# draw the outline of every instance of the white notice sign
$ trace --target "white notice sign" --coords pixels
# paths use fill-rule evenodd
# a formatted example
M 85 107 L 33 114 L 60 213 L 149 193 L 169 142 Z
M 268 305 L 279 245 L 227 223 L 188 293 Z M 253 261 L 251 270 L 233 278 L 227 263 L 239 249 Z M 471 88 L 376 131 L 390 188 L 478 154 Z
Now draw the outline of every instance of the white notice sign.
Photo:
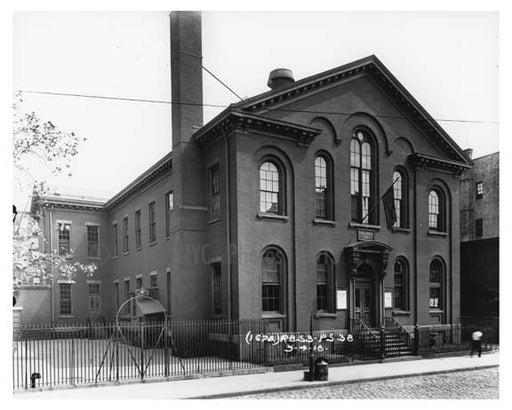
M 345 290 L 337 290 L 337 309 L 347 309 L 347 291 Z
M 392 292 L 385 292 L 385 308 L 392 308 Z

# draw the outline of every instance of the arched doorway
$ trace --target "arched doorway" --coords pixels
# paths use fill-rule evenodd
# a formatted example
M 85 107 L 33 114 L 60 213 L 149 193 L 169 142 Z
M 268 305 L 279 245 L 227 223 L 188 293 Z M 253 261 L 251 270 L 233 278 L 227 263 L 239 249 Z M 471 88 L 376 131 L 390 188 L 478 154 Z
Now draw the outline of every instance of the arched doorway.
M 383 282 L 386 272 L 389 254 L 392 248 L 388 245 L 374 240 L 368 240 L 355 243 L 346 247 L 346 252 L 350 278 L 349 287 L 349 292 L 351 296 L 350 313 L 350 319 L 360 320 L 366 325 L 372 327 L 380 327 L 384 316 L 384 289 Z
M 373 270 L 368 264 L 363 264 L 357 268 L 357 276 L 354 282 L 354 318 L 362 321 L 369 326 L 374 326 L 375 322 L 375 278 Z

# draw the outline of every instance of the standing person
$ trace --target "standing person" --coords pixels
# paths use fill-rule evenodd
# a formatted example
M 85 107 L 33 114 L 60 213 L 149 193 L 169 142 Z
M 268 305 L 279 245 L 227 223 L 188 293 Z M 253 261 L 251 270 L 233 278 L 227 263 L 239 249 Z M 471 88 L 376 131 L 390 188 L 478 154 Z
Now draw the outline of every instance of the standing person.
M 478 357 L 481 357 L 482 345 L 482 340 L 483 334 L 481 331 L 477 330 L 472 333 L 472 342 L 471 357 L 472 357 L 474 352 L 478 350 Z

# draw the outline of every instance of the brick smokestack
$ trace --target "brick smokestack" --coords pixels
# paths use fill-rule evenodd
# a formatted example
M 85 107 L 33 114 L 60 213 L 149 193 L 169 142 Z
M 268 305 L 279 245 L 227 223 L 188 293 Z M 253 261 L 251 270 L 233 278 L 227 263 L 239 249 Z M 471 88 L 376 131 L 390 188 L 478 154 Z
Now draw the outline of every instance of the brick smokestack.
M 178 103 L 172 105 L 172 127 L 173 149 L 182 142 L 189 142 L 195 127 L 203 125 L 202 55 L 201 32 L 201 14 L 197 11 L 175 11 L 170 14 L 171 50 L 171 75 L 172 101 Z

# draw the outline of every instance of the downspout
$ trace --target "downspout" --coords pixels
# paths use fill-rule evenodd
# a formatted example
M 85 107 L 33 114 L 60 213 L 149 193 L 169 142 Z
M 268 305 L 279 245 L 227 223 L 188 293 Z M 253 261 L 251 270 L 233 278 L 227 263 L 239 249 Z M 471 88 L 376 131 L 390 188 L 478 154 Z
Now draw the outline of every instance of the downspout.
M 417 191 L 417 170 L 414 166 L 414 173 L 413 171 L 414 179 L 414 185 L 413 183 L 414 191 L 414 202 L 413 206 L 414 212 L 414 236 L 413 234 L 414 242 L 414 325 L 416 326 L 418 323 L 418 227 L 417 208 L 418 204 L 417 199 L 418 194 Z
M 231 289 L 232 285 L 231 280 L 231 253 L 230 218 L 230 189 L 229 166 L 229 154 L 228 139 L 225 130 L 222 130 L 223 137 L 224 141 L 224 161 L 225 175 L 226 197 L 226 215 L 225 219 L 226 239 L 227 266 L 226 267 L 228 284 L 227 289 L 227 298 L 228 302 L 227 307 L 227 312 L 228 320 L 232 320 L 232 310 Z
M 53 212 L 52 211 L 54 207 L 50 206 L 49 211 L 49 225 L 48 229 L 49 235 L 49 247 L 50 259 L 51 281 L 51 290 L 50 294 L 51 296 L 50 300 L 51 310 L 51 318 L 52 324 L 55 320 L 54 294 L 54 279 L 53 256 L 53 245 L 52 236 L 53 228 L 52 230 L 53 224 L 53 220 L 52 216 Z
M 453 260 L 453 226 L 453 201 L 451 195 L 449 199 L 450 205 L 450 212 L 449 219 L 450 223 L 449 234 L 449 249 L 450 265 L 449 263 L 450 268 L 449 275 L 444 275 L 449 277 L 449 315 L 447 315 L 452 329 L 453 327 L 453 271 L 454 267 Z M 459 249 L 459 256 L 460 254 L 460 247 Z M 460 217 L 460 211 L 459 213 L 459 219 Z M 446 281 L 446 277 L 444 280 Z M 460 264 L 459 267 L 460 270 Z

